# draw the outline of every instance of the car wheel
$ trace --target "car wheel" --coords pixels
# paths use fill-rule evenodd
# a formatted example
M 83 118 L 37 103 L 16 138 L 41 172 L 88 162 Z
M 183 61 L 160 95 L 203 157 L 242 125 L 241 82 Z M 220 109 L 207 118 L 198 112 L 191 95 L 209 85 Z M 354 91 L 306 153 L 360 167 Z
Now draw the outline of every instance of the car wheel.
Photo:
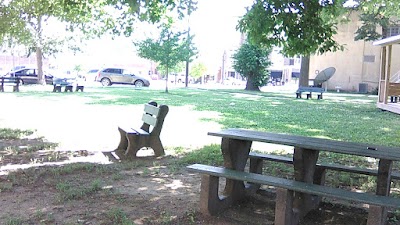
M 106 78 L 102 78 L 104 79 L 101 79 L 101 84 L 104 86 L 111 86 L 112 83 L 111 83 L 110 79 Z
M 144 86 L 144 82 L 141 80 L 137 80 L 136 82 L 135 80 L 135 84 L 134 82 L 135 87 L 143 87 Z

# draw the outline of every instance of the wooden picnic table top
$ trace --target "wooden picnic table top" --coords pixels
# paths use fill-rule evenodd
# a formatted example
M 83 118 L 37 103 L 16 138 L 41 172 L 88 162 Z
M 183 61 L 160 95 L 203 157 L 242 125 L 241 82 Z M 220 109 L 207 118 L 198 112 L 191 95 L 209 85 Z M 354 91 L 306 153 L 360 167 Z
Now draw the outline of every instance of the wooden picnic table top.
M 361 143 L 332 140 L 319 138 L 285 134 L 272 133 L 266 132 L 231 128 L 229 129 L 223 130 L 216 132 L 208 132 L 208 135 L 241 140 L 262 142 L 292 146 L 307 149 L 319 151 L 326 151 L 347 154 L 384 159 L 394 161 L 400 161 L 400 147 L 392 147 Z

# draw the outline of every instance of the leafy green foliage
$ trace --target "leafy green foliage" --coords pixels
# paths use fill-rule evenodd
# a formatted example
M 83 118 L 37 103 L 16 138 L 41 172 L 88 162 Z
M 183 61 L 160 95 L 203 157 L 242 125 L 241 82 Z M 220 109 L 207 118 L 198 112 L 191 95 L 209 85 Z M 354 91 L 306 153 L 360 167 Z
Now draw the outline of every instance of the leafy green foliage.
M 259 87 L 264 86 L 267 82 L 270 74 L 267 68 L 272 64 L 268 57 L 271 53 L 271 49 L 248 43 L 243 43 L 233 56 L 233 68 L 243 76 L 247 78 L 246 90 L 256 90 L 260 91 Z
M 393 0 L 385 1 L 373 0 L 371 1 L 357 1 L 356 10 L 360 12 L 360 21 L 362 21 L 362 25 L 357 29 L 356 33 L 355 40 L 360 40 L 373 41 L 379 39 L 383 37 L 387 37 L 387 32 L 390 26 L 398 24 L 399 22 L 398 16 L 400 12 L 400 7 L 398 1 Z M 380 30 L 377 28 L 381 28 Z
M 242 32 L 247 33 L 251 42 L 268 46 L 279 46 L 283 47 L 283 53 L 288 56 L 293 56 L 298 55 L 307 56 L 314 53 L 322 53 L 330 51 L 336 51 L 343 48 L 335 41 L 333 37 L 336 33 L 336 27 L 339 17 L 343 12 L 343 0 L 337 0 L 333 1 L 325 0 L 321 1 L 311 0 L 313 1 L 291 0 L 256 0 L 252 7 L 248 11 L 240 20 L 237 28 Z
M 165 68 L 166 72 L 166 92 L 168 92 L 168 77 L 169 69 L 175 67 L 181 62 L 185 61 L 192 58 L 193 56 L 197 54 L 196 49 L 192 41 L 193 40 L 193 36 L 186 35 L 186 32 L 174 32 L 171 27 L 171 23 L 165 23 L 161 25 L 161 31 L 158 39 L 154 40 L 148 37 L 146 40 L 134 43 L 138 49 L 138 55 L 144 58 L 152 60 L 158 63 Z
M 202 63 L 200 62 L 196 62 L 198 63 L 194 63 L 191 67 L 190 71 L 190 75 L 195 78 L 199 78 L 204 75 L 207 71 L 207 67 Z

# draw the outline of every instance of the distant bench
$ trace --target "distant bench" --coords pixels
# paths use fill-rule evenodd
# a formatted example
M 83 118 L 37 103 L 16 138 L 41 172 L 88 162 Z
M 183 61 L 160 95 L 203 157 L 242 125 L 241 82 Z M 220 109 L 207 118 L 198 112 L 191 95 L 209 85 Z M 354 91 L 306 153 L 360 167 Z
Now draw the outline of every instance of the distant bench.
M 302 98 L 302 92 L 308 92 L 307 95 L 307 99 L 313 98 L 312 97 L 312 92 L 317 93 L 318 93 L 318 100 L 323 98 L 322 94 L 325 92 L 324 88 L 318 87 L 299 87 L 297 91 L 296 92 L 296 98 Z
M 4 86 L 12 86 L 13 88 L 13 92 L 19 92 L 20 78 L 18 77 L 1 77 L 0 80 L 0 92 L 4 92 Z
M 388 96 L 390 96 L 390 102 L 395 103 L 397 103 L 400 95 L 400 83 L 389 83 L 389 87 Z
M 66 79 L 54 79 L 53 82 L 53 92 L 61 92 L 61 88 L 64 87 L 65 87 L 65 92 L 73 92 L 73 87 L 76 86 L 76 92 L 80 90 L 82 93 L 84 89 L 84 85 L 79 84 L 79 83 L 75 85 L 76 84 L 72 83 Z

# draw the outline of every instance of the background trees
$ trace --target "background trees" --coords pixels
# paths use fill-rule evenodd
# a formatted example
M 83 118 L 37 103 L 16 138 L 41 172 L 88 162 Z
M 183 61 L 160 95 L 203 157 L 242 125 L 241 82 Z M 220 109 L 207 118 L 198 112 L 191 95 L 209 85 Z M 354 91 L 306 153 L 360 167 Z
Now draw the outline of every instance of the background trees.
M 197 54 L 196 49 L 192 42 L 193 36 L 187 36 L 185 32 L 177 32 L 173 31 L 172 26 L 171 20 L 169 23 L 163 23 L 160 27 L 161 31 L 159 37 L 156 39 L 148 38 L 142 41 L 134 43 L 138 49 L 138 54 L 139 56 L 156 62 L 166 70 L 166 87 L 165 91 L 168 92 L 168 77 L 170 68 L 174 68 L 180 63 L 192 58 L 193 56 Z
M 245 90 L 260 91 L 260 87 L 264 85 L 268 82 L 268 78 L 270 74 L 267 69 L 272 64 L 268 58 L 271 52 L 271 48 L 264 47 L 262 46 L 249 43 L 243 43 L 233 56 L 233 68 L 243 76 L 247 78 L 247 81 Z
M 190 75 L 194 78 L 198 79 L 205 75 L 206 71 L 207 73 L 207 66 L 200 62 L 197 62 L 193 64 L 192 65 L 190 69 Z
M 71 37 L 55 37 L 47 33 L 51 23 L 59 22 L 60 26 L 64 26 L 64 31 L 74 33 L 74 37 L 78 36 L 77 31 L 81 32 L 85 38 L 97 37 L 107 33 L 114 35 L 122 35 L 129 36 L 133 31 L 133 26 L 135 22 L 141 21 L 158 22 L 163 15 L 169 11 L 175 11 L 180 18 L 187 12 L 194 0 L 135 0 L 131 1 L 119 0 L 77 0 L 73 1 L 55 0 L 51 1 L 45 0 L 10 0 L 12 1 L 0 0 L 0 41 L 27 46 L 26 48 L 36 53 L 39 83 L 44 83 L 44 79 L 42 67 L 43 53 L 50 54 L 62 50 L 65 43 L 72 43 Z
M 252 43 L 269 47 L 276 46 L 282 47 L 282 53 L 286 56 L 293 56 L 298 55 L 302 56 L 302 65 L 299 86 L 308 86 L 309 62 L 309 55 L 316 53 L 320 54 L 330 51 L 336 51 L 343 48 L 336 42 L 333 37 L 336 33 L 336 26 L 340 20 L 340 16 L 344 13 L 343 0 L 324 0 L 320 1 L 314 0 L 309 1 L 297 0 L 256 0 L 252 7 L 248 11 L 239 21 L 238 28 L 240 31 L 248 34 L 249 40 Z

